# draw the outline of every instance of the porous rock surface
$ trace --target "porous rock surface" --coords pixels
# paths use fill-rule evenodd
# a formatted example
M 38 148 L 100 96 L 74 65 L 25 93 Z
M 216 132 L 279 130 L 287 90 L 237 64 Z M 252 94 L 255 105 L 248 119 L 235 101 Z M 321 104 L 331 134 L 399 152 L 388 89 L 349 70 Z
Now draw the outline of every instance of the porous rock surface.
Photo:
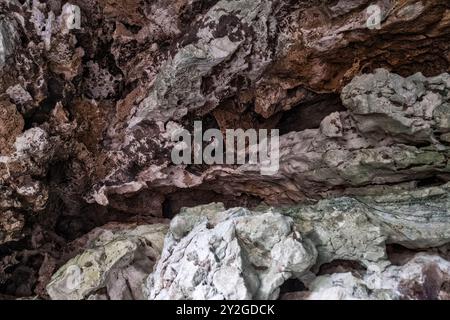
M 129 229 L 115 230 L 102 229 L 94 231 L 95 238 L 87 242 L 85 251 L 70 260 L 52 276 L 51 280 L 47 287 L 47 291 L 52 299 L 75 300 L 86 299 L 111 299 L 118 300 L 143 299 L 142 287 L 143 279 L 150 273 L 162 250 L 164 237 L 168 226 L 161 224 L 144 225 Z M 102 293 L 101 289 L 106 289 L 106 293 Z
M 281 298 L 319 299 L 411 299 L 447 297 L 446 279 L 450 276 L 449 262 L 436 254 L 420 254 L 405 258 L 399 265 L 398 261 L 390 261 L 386 247 L 391 243 L 402 244 L 412 249 L 421 249 L 440 246 L 449 242 L 450 188 L 447 184 L 439 187 L 420 188 L 413 191 L 396 191 L 382 195 L 349 197 L 321 200 L 316 204 L 277 209 L 260 207 L 253 211 L 243 208 L 226 209 L 221 203 L 183 209 L 171 222 L 160 259 L 145 281 L 143 276 L 140 283 L 144 288 L 145 297 L 150 299 L 276 299 L 280 293 L 280 288 L 289 278 L 305 282 L 307 291 L 285 294 Z M 328 275 L 320 275 L 321 267 L 335 261 L 356 261 L 362 263 L 364 271 L 352 269 L 360 275 L 338 272 Z M 72 265 L 82 265 L 93 256 L 91 250 L 70 261 L 54 276 L 55 280 L 49 286 L 50 296 L 58 298 L 52 291 L 56 281 L 65 288 L 69 270 Z M 110 257 L 97 254 L 99 261 L 91 266 L 98 274 L 114 272 L 116 267 L 109 263 Z M 83 298 L 61 293 L 60 298 Z M 103 243 L 100 250 L 105 250 L 112 245 Z M 119 251 L 116 242 L 111 243 Z
M 296 231 L 292 219 L 270 211 L 256 215 L 243 208 L 224 210 L 224 208 L 215 209 L 199 207 L 183 211 L 172 220 L 164 250 L 154 272 L 147 280 L 146 287 L 149 299 L 229 299 L 233 300 L 266 299 L 273 299 L 278 296 L 280 284 L 294 275 L 300 276 L 314 264 L 317 253 L 313 245 Z
M 336 273 L 329 275 L 323 275 L 316 278 L 311 284 L 308 292 L 297 293 L 297 297 L 301 299 L 312 300 L 402 300 L 411 299 L 416 300 L 423 299 L 430 300 L 443 299 L 448 300 L 449 296 L 449 289 L 448 284 L 450 273 L 450 262 L 436 255 L 424 254 L 418 254 L 405 264 L 400 266 L 390 266 L 384 270 L 374 270 L 370 271 L 363 277 L 354 276 L 352 273 Z M 296 294 L 290 294 L 291 297 Z
M 435 250 L 448 244 L 448 201 L 450 126 L 450 4 L 447 0 L 307 1 L 261 0 L 48 0 L 5 0 L 0 2 L 0 298 L 141 299 L 145 294 L 136 285 L 146 279 L 145 298 L 277 298 L 286 294 L 289 280 L 296 279 L 307 286 L 327 268 L 361 270 L 376 265 L 380 272 L 392 264 L 391 247 L 401 246 L 401 252 Z M 172 134 L 183 128 L 193 133 L 193 122 L 201 119 L 204 129 L 280 129 L 280 169 L 273 175 L 262 175 L 260 165 L 174 165 L 171 159 Z M 145 272 L 137 268 L 130 257 L 144 251 L 142 232 L 161 238 L 163 231 L 142 231 L 173 219 L 163 254 L 166 260 L 146 262 Z M 162 288 L 161 277 L 170 276 L 163 266 L 174 265 L 182 269 L 192 261 L 184 251 L 206 253 L 201 259 L 215 268 L 182 279 L 170 274 L 171 286 Z M 112 222 L 122 227 L 108 233 L 112 242 L 125 247 L 117 257 L 118 265 L 102 258 L 108 244 L 99 240 L 99 246 L 90 247 L 85 243 Z M 71 265 L 81 267 L 77 259 L 93 261 L 95 279 L 79 288 L 67 291 L 66 285 L 73 274 L 63 272 Z M 227 260 L 234 268 L 247 268 L 246 276 L 231 274 L 236 282 L 249 281 L 238 290 L 215 286 L 213 270 L 220 271 Z M 282 271 L 276 273 L 274 268 L 279 266 L 274 258 L 260 258 L 253 247 L 262 237 L 286 243 L 286 251 L 279 252 L 269 243 L 260 250 L 282 259 Z M 225 232 L 228 238 L 217 242 L 218 248 L 231 246 L 239 259 L 226 254 L 217 261 L 207 250 L 210 240 Z M 181 208 L 222 202 L 225 206 L 209 217 L 204 208 L 180 213 Z M 368 26 L 374 4 L 380 13 L 378 26 Z M 402 295 L 406 298 L 448 297 L 436 291 L 420 296 Z M 344 283 L 357 282 L 367 286 L 365 275 L 357 281 L 345 275 Z M 124 277 L 115 287 L 108 279 L 119 273 Z M 263 216 L 270 220 L 274 233 L 266 225 L 257 223 Z M 189 226 L 176 226 L 182 217 L 189 220 Z M 181 253 L 178 257 L 168 253 L 169 248 Z M 415 260 L 415 264 L 426 265 L 428 260 Z M 317 285 L 306 288 L 318 293 Z M 129 280 L 131 290 L 124 287 Z
M 449 223 L 450 211 L 450 185 L 446 184 L 441 186 L 421 188 L 410 191 L 393 191 L 381 195 L 345 197 L 321 200 L 315 205 L 304 205 L 283 209 L 282 212 L 292 217 L 296 223 L 300 232 L 310 238 L 318 246 L 319 258 L 319 263 L 330 262 L 336 259 L 356 260 L 365 263 L 375 262 L 385 258 L 385 244 L 393 243 L 414 249 L 438 247 L 450 241 Z

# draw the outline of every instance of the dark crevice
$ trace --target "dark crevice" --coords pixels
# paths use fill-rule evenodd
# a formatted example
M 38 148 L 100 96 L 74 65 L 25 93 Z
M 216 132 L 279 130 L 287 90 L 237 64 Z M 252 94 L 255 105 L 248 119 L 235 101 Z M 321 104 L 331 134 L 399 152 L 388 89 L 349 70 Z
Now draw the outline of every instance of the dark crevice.
M 298 292 L 305 291 L 308 289 L 307 288 L 303 282 L 296 278 L 292 278 L 290 279 L 289 279 L 282 284 L 280 288 L 280 295 L 287 293 L 294 292 Z
M 306 104 L 300 104 L 288 111 L 284 112 L 277 127 L 280 129 L 280 135 L 294 131 L 299 132 L 308 129 L 313 129 L 318 128 L 325 117 L 334 112 L 345 111 L 345 108 L 342 104 L 338 95 L 336 94 L 326 94 L 328 95 L 318 97 L 318 101 L 313 101 Z
M 417 181 L 417 188 L 422 188 L 426 187 L 439 186 L 446 183 L 447 181 L 440 177 L 436 176 L 432 176 L 432 177 L 427 178 Z
M 360 262 L 352 260 L 337 259 L 329 263 L 326 263 L 320 266 L 319 270 L 318 275 L 323 275 L 336 273 L 340 273 L 351 272 L 356 275 L 360 275 L 366 271 L 366 269 Z
M 162 206 L 163 214 L 163 218 L 172 218 L 179 213 L 182 207 L 195 207 L 199 205 L 203 205 L 215 202 L 219 202 L 224 204 L 225 208 L 240 207 L 246 207 L 252 209 L 261 203 L 261 199 L 251 195 L 243 194 L 239 196 L 232 196 L 206 189 L 191 189 L 189 190 L 181 190 L 171 193 L 166 196 Z
M 170 200 L 166 198 L 162 204 L 162 214 L 164 218 L 171 219 L 175 216 L 175 214 L 172 209 L 171 202 Z

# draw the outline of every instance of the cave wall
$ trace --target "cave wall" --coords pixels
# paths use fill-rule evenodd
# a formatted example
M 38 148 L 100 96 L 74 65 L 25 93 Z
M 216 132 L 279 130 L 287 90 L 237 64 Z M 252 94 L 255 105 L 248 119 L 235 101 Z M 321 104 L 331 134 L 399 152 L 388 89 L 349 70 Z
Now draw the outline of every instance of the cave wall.
M 7 297 L 48 297 L 45 288 L 54 272 L 85 245 L 78 240 L 94 229 L 109 223 L 138 225 L 169 222 L 183 208 L 220 201 L 227 207 L 255 208 L 260 205 L 287 207 L 342 196 L 377 195 L 384 192 L 407 191 L 444 184 L 450 180 L 448 162 L 450 139 L 450 3 L 446 0 L 362 0 L 304 1 L 260 0 L 83 0 L 61 1 L 3 0 L 0 4 L 0 295 Z M 280 168 L 274 176 L 261 175 L 259 165 L 174 165 L 171 160 L 171 134 L 182 127 L 192 133 L 195 120 L 202 120 L 203 129 L 280 129 Z M 381 15 L 379 28 L 367 28 L 371 5 L 376 5 Z

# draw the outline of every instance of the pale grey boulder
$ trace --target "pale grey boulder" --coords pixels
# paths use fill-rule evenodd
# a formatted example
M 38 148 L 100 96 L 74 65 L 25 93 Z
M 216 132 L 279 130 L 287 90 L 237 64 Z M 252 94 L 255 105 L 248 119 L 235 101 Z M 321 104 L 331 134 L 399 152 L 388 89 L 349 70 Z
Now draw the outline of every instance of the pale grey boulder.
M 152 275 L 147 279 L 146 290 L 149 299 L 230 299 L 277 298 L 278 288 L 287 278 L 296 277 L 300 279 L 310 270 L 314 272 L 323 264 L 337 260 L 348 260 L 360 262 L 367 268 L 377 268 L 382 270 L 390 264 L 386 254 L 386 243 L 397 243 L 413 248 L 426 248 L 450 242 L 450 201 L 449 184 L 441 186 L 422 188 L 411 191 L 391 190 L 391 193 L 356 197 L 342 197 L 322 200 L 315 204 L 298 206 L 282 209 L 258 208 L 254 211 L 238 208 L 226 210 L 219 203 L 184 210 L 173 219 L 161 259 Z
M 364 281 L 369 289 L 373 292 L 371 298 L 383 299 L 387 293 L 392 299 L 434 300 L 437 299 L 449 300 L 450 296 L 450 291 L 448 285 L 450 278 L 450 262 L 447 260 L 437 255 L 424 253 L 419 253 L 405 264 L 400 266 L 392 265 L 381 271 L 376 269 L 372 270 L 369 269 L 367 273 L 364 277 Z
M 135 300 L 143 299 L 142 286 L 145 277 L 150 273 L 162 250 L 164 237 L 168 226 L 161 224 L 139 226 L 134 228 L 115 231 L 107 230 L 100 230 L 99 235 L 88 244 L 88 248 L 83 252 L 70 260 L 53 275 L 51 280 L 47 287 L 47 291 L 50 297 L 55 300 L 107 299 L 118 300 L 130 299 Z M 106 294 L 97 292 L 101 289 L 106 289 Z
M 443 74 L 435 77 L 427 78 L 419 73 L 406 78 L 383 69 L 378 69 L 372 74 L 366 74 L 356 77 L 342 90 L 341 97 L 343 103 L 349 110 L 356 121 L 356 125 L 361 133 L 374 135 L 374 137 L 389 134 L 397 141 L 410 142 L 436 142 L 439 136 L 435 137 L 435 133 L 449 132 L 450 128 L 449 116 L 450 98 L 448 91 L 450 87 L 450 74 Z
M 425 188 L 419 188 L 415 190 L 392 193 L 378 196 L 372 196 L 358 197 L 357 200 L 361 207 L 373 224 L 378 226 L 383 230 L 383 234 L 387 237 L 387 242 L 400 244 L 407 247 L 415 249 L 436 247 L 450 242 L 450 183 L 444 185 Z
M 371 222 L 367 213 L 367 209 L 355 199 L 348 197 L 341 197 L 341 198 L 322 200 L 314 205 L 304 205 L 282 210 L 284 214 L 291 216 L 294 220 L 299 231 L 313 242 L 317 249 L 318 253 L 317 266 L 338 259 L 352 260 L 361 262 L 366 265 L 371 263 L 385 261 L 386 259 L 386 253 L 385 246 L 386 236 L 381 228 L 377 225 Z
M 300 275 L 308 270 L 315 262 L 317 253 L 313 245 L 296 231 L 292 219 L 269 210 L 263 213 L 253 213 L 246 209 L 240 208 L 225 210 L 221 205 L 214 204 L 185 210 L 173 219 L 161 258 L 158 263 L 153 274 L 148 277 L 146 284 L 147 299 L 274 299 L 278 297 L 280 286 L 289 278 Z
M 450 183 L 445 185 L 418 189 L 409 191 L 393 190 L 384 194 L 354 197 L 341 197 L 321 200 L 312 205 L 302 205 L 281 210 L 283 213 L 292 217 L 301 233 L 314 242 L 319 254 L 317 264 L 329 262 L 336 259 L 343 259 L 359 261 L 366 265 L 377 262 L 382 263 L 386 260 L 385 249 L 385 243 L 396 243 L 415 249 L 439 246 L 450 242 Z
M 450 295 L 448 285 L 446 285 L 450 279 L 450 262 L 437 255 L 419 253 L 410 260 L 406 264 L 398 266 L 392 265 L 383 270 L 376 267 L 372 269 L 369 268 L 366 274 L 361 277 L 349 273 L 336 273 L 317 277 L 311 284 L 307 292 L 302 292 L 302 298 L 309 300 L 411 300 L 449 299 Z
M 302 299 L 309 300 L 368 300 L 371 298 L 369 290 L 363 280 L 354 275 L 350 272 L 345 273 L 336 273 L 317 277 L 309 286 L 308 292 L 302 292 Z
M 188 299 L 277 299 L 281 285 L 290 278 L 298 278 L 308 286 L 311 299 L 398 299 L 410 296 L 414 298 L 413 294 L 402 290 L 410 290 L 419 281 L 420 286 L 426 286 L 422 275 L 436 263 L 443 271 L 436 271 L 438 275 L 447 270 L 444 262 L 429 258 L 418 258 L 405 267 L 391 266 L 386 253 L 386 243 L 396 243 L 417 249 L 439 246 L 450 242 L 450 184 L 411 190 L 388 189 L 385 193 L 353 197 L 341 197 L 322 200 L 314 204 L 306 204 L 277 209 L 260 206 L 253 211 L 243 208 L 225 209 L 222 204 L 217 203 L 191 208 L 184 208 L 172 221 L 162 249 L 162 240 L 166 229 L 157 232 L 161 257 L 153 270 L 148 263 L 146 270 L 137 271 L 134 260 L 140 251 L 137 240 L 156 234 L 146 229 L 116 233 L 106 233 L 89 249 L 66 264 L 53 278 L 48 290 L 52 298 L 91 299 L 105 299 L 98 289 L 106 288 L 109 298 Z M 315 278 L 314 273 L 322 265 L 337 260 L 348 260 L 362 263 L 368 270 L 362 278 L 351 274 L 337 274 Z M 66 290 L 78 276 L 80 286 L 75 290 Z M 123 291 L 127 282 L 134 288 L 132 295 Z M 153 263 L 159 258 L 153 255 Z M 397 283 L 399 277 L 404 280 Z

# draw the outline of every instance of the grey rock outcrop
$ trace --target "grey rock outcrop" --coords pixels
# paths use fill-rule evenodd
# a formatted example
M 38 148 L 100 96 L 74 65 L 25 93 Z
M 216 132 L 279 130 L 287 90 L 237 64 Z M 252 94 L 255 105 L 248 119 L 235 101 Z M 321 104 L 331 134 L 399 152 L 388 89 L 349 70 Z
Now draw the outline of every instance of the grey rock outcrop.
M 346 259 L 359 261 L 368 264 L 385 259 L 385 243 L 395 243 L 416 249 L 434 247 L 450 242 L 450 185 L 446 184 L 441 186 L 422 188 L 410 191 L 392 191 L 383 195 L 344 197 L 321 200 L 315 205 L 302 205 L 282 210 L 283 213 L 292 217 L 301 233 L 312 240 L 319 252 L 318 263 L 323 263 L 338 259 Z
M 377 69 L 374 73 L 355 77 L 342 91 L 341 98 L 344 105 L 348 108 L 356 122 L 356 126 L 363 135 L 375 138 L 385 135 L 391 136 L 397 142 L 410 142 L 418 144 L 425 142 L 438 144 L 440 136 L 450 131 L 450 96 L 448 92 L 450 85 L 450 75 L 446 73 L 435 77 L 427 78 L 420 74 L 416 74 L 407 78 L 391 73 L 384 69 Z
M 323 200 L 314 205 L 308 205 L 285 209 L 283 213 L 293 218 L 300 232 L 314 243 L 318 251 L 318 265 L 340 259 L 359 261 L 365 264 L 381 261 L 386 259 L 385 243 L 386 237 L 379 225 L 372 223 L 367 213 L 367 209 L 356 200 L 351 198 L 335 198 L 337 199 Z M 359 233 L 354 231 L 359 229 Z
M 450 262 L 436 255 L 422 254 L 418 254 L 404 265 L 398 266 L 391 265 L 384 270 L 376 270 L 369 271 L 361 278 L 350 273 L 338 273 L 327 275 L 317 277 L 311 284 L 308 292 L 302 292 L 302 297 L 306 299 L 315 300 L 385 300 L 411 299 L 413 300 L 422 299 L 428 300 L 441 299 L 448 299 L 450 292 L 447 284 L 450 278 Z
M 381 195 L 354 197 L 345 197 L 323 200 L 313 205 L 301 205 L 285 209 L 260 209 L 254 212 L 241 208 L 226 210 L 220 205 L 203 206 L 185 210 L 172 221 L 170 231 L 161 260 L 147 282 L 148 298 L 153 299 L 228 299 L 273 298 L 279 293 L 274 289 L 290 277 L 299 277 L 313 265 L 317 266 L 336 260 L 349 260 L 361 262 L 367 267 L 382 269 L 389 265 L 386 253 L 386 243 L 397 243 L 413 248 L 426 248 L 450 242 L 450 190 L 447 184 L 439 187 L 420 188 L 413 191 L 399 191 Z M 316 251 L 309 249 L 305 251 L 300 244 L 293 247 L 288 233 L 283 233 L 290 241 L 283 240 L 284 254 L 294 255 L 296 249 L 301 253 L 297 259 L 305 259 L 304 263 L 296 262 L 300 269 L 287 266 L 281 269 L 289 272 L 284 276 L 274 276 L 274 264 L 284 259 L 271 244 L 274 236 L 284 230 L 291 230 L 286 225 L 287 218 L 275 212 L 290 216 L 304 243 L 312 243 L 318 252 L 317 260 L 304 253 Z M 269 255 L 263 254 L 261 250 L 270 252 L 270 260 L 255 260 L 255 251 L 260 258 Z M 240 289 L 228 291 L 224 283 L 233 283 L 232 287 Z M 234 271 L 224 272 L 224 266 L 232 265 Z M 351 277 L 345 276 L 344 282 L 353 281 Z M 362 290 L 360 298 L 368 298 Z M 258 270 L 265 266 L 264 273 Z M 246 270 L 242 274 L 235 270 Z M 221 274 L 228 275 L 222 280 Z M 281 239 L 279 234 L 275 239 Z
M 312 244 L 295 231 L 292 219 L 270 211 L 263 213 L 254 213 L 242 208 L 225 210 L 219 205 L 213 205 L 186 210 L 173 219 L 161 258 L 154 271 L 149 277 L 146 284 L 147 295 L 149 299 L 276 299 L 283 282 L 294 275 L 299 276 L 310 268 L 315 262 L 317 252 Z
M 93 299 L 106 298 L 96 291 L 106 287 L 109 298 L 188 299 L 276 299 L 284 282 L 292 278 L 305 280 L 309 291 L 300 293 L 298 298 L 319 299 L 391 299 L 416 298 L 413 287 L 427 287 L 426 273 L 430 272 L 442 286 L 450 269 L 450 264 L 441 258 L 419 255 L 403 266 L 391 265 L 386 252 L 386 244 L 393 243 L 416 249 L 424 249 L 450 243 L 450 184 L 440 186 L 421 188 L 412 191 L 392 190 L 384 194 L 326 199 L 314 204 L 283 208 L 258 207 L 253 211 L 243 208 L 226 209 L 219 203 L 183 209 L 172 221 L 162 249 L 162 239 L 166 231 L 165 227 L 143 226 L 131 231 L 113 233 L 105 231 L 88 250 L 70 261 L 54 275 L 47 289 L 52 298 Z M 361 276 L 348 273 L 314 276 L 322 265 L 339 260 L 359 262 L 368 270 Z M 152 242 L 152 247 L 162 250 L 161 258 L 152 269 L 159 255 L 153 251 L 145 269 L 136 270 L 136 265 L 143 265 L 134 260 L 143 249 L 139 245 L 143 240 Z M 83 275 L 76 290 L 67 290 L 68 282 L 73 281 L 76 270 Z M 127 280 L 134 292 L 129 293 L 124 289 Z M 428 293 L 425 288 L 424 294 L 445 295 L 439 292 Z M 112 281 L 113 276 L 124 281 Z M 429 268 L 439 268 L 435 272 Z M 143 293 L 139 288 L 143 283 Z
M 400 244 L 406 247 L 420 249 L 440 246 L 450 241 L 449 223 L 450 221 L 450 183 L 441 186 L 422 188 L 410 191 L 406 191 L 371 197 L 368 196 L 356 198 L 366 210 L 364 210 L 371 221 L 382 229 L 383 234 L 387 237 L 387 242 Z
M 368 289 L 363 279 L 360 279 L 349 272 L 347 273 L 337 273 L 317 277 L 309 286 L 309 290 L 306 292 L 301 292 L 297 293 L 298 298 L 309 300 L 369 300 L 371 297 Z M 390 298 L 387 294 L 385 298 Z
M 138 226 L 133 229 L 127 229 L 115 231 L 101 230 L 97 236 L 88 243 L 86 250 L 69 261 L 55 273 L 47 287 L 47 291 L 51 298 L 57 300 L 72 300 L 89 299 L 136 300 L 143 299 L 142 286 L 145 277 L 150 273 L 162 250 L 164 237 L 168 226 L 160 224 Z M 100 291 L 105 288 L 106 293 Z

